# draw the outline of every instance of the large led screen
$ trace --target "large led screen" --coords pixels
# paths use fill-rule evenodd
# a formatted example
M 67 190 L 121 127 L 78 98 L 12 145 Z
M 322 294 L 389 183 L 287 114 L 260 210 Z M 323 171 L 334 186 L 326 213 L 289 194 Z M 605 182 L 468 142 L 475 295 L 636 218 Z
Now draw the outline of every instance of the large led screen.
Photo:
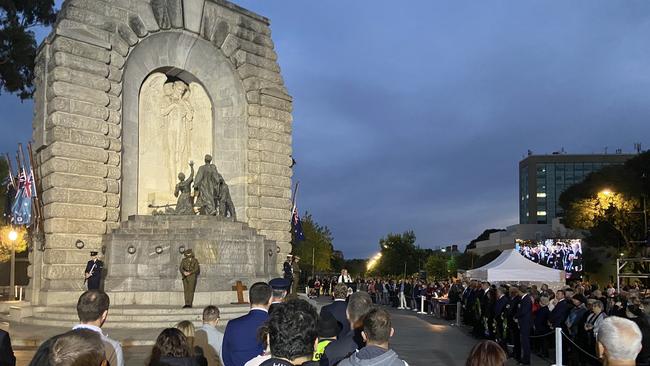
M 541 265 L 552 268 L 565 271 L 567 280 L 576 280 L 581 278 L 584 270 L 583 266 L 582 243 L 581 239 L 546 239 L 539 241 L 532 241 L 516 240 L 516 249 L 526 258 Z

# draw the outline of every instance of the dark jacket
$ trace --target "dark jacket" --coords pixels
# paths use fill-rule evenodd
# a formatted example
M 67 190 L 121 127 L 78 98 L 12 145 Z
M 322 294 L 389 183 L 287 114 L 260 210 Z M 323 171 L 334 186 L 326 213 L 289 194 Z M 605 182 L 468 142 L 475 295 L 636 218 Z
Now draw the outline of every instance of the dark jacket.
M 342 360 L 350 356 L 357 350 L 363 348 L 365 344 L 362 339 L 360 330 L 350 330 L 350 331 L 328 345 L 325 349 L 325 351 L 321 360 L 321 366 L 332 366 L 337 364 Z
M 524 294 L 520 299 L 517 312 L 515 316 L 518 322 L 519 328 L 522 333 L 527 331 L 529 332 L 532 325 L 532 303 L 530 294 Z
M 569 312 L 573 306 L 567 299 L 563 299 L 555 306 L 549 317 L 549 319 L 553 328 L 558 328 L 559 326 L 561 329 L 567 317 Z
M 264 324 L 268 317 L 268 312 L 261 310 L 253 309 L 246 315 L 229 321 L 225 330 L 222 351 L 222 358 L 225 366 L 243 366 L 246 362 L 262 353 L 264 349 L 262 344 L 257 338 L 258 328 Z
M 336 320 L 340 324 L 341 330 L 337 336 L 341 334 L 346 334 L 349 332 L 350 328 L 349 322 L 346 315 L 347 305 L 347 301 L 334 301 L 334 302 L 321 308 L 321 317 L 324 312 L 328 312 L 333 315 Z
M 637 365 L 646 365 L 650 364 L 650 322 L 647 316 L 643 315 L 642 316 L 630 319 L 638 326 L 642 334 L 642 348 L 636 359 Z
M 156 362 L 150 363 L 150 366 L 200 366 L 196 358 L 192 357 L 162 357 Z
M 535 315 L 534 323 L 535 333 L 536 335 L 540 335 L 550 333 L 551 329 L 548 324 L 549 318 L 551 313 L 547 306 L 544 306 L 539 309 Z
M 12 347 L 9 334 L 6 331 L 0 330 L 0 365 L 15 366 L 16 360 Z

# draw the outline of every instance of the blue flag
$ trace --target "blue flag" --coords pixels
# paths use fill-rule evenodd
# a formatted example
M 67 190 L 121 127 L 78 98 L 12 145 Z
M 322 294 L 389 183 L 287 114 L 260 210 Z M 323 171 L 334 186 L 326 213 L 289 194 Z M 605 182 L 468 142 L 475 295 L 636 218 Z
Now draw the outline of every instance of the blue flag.
M 304 232 L 303 231 L 300 218 L 298 212 L 297 207 L 294 205 L 292 217 L 292 228 L 294 236 L 295 241 L 298 242 L 305 240 Z
M 27 226 L 31 225 L 32 219 L 32 190 L 33 178 L 31 177 L 27 178 L 24 172 L 20 174 L 19 185 L 17 193 L 12 206 L 12 223 L 16 225 L 23 225 Z

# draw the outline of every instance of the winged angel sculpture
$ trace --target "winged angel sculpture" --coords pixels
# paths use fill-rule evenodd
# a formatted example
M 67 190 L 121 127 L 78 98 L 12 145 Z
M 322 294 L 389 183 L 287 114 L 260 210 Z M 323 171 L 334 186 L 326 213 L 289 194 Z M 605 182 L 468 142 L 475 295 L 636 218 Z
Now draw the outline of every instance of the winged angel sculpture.
M 175 188 L 177 174 L 187 167 L 188 160 L 200 161 L 205 151 L 212 151 L 212 107 L 209 97 L 201 85 L 195 82 L 187 83 L 180 80 L 169 80 L 168 76 L 162 73 L 154 73 L 146 79 L 140 91 L 139 134 L 139 205 L 146 204 L 162 205 L 172 203 L 163 200 L 171 199 L 170 194 Z

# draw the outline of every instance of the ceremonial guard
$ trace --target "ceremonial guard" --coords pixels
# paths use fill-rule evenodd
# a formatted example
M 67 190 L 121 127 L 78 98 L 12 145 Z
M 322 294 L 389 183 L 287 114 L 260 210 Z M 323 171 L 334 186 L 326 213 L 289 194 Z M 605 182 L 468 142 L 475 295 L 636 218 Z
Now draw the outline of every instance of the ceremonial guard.
M 289 281 L 290 285 L 289 285 L 291 288 L 291 284 L 293 277 L 291 262 L 292 256 L 290 253 L 289 255 L 287 255 L 286 259 L 283 265 L 283 278 L 288 281 Z
M 180 273 L 181 271 L 184 290 L 184 296 L 185 304 L 182 308 L 192 308 L 193 298 L 195 290 L 197 277 L 200 271 L 200 266 L 198 260 L 194 256 L 192 249 L 186 249 L 184 252 L 184 257 L 180 265 Z
M 104 265 L 102 261 L 98 259 L 98 251 L 91 251 L 90 253 L 91 259 L 87 263 L 85 271 L 85 282 L 87 282 L 87 286 L 88 290 L 99 289 L 100 287 L 101 278 Z
M 292 262 L 291 266 L 292 270 L 292 282 L 291 291 L 293 295 L 297 295 L 298 291 L 298 287 L 300 279 L 300 270 L 299 265 L 298 263 L 300 259 L 299 257 L 294 255 L 292 258 Z

